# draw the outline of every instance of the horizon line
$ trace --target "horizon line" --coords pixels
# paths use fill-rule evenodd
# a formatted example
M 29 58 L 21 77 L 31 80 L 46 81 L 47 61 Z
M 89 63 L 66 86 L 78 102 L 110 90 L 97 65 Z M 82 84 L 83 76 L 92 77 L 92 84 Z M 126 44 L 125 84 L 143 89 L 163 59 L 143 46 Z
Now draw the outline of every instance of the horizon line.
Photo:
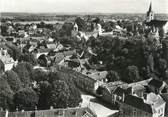
M 81 13 L 81 15 L 84 14 L 147 14 L 145 13 L 141 13 L 143 12 L 138 13 L 128 12 L 18 12 L 6 11 L 2 11 L 4 12 L 0 12 L 0 14 L 5 13 L 18 13 L 33 14 L 71 14 L 75 15 L 76 14 L 80 15 Z M 159 12 L 161 13 L 154 13 L 157 14 L 167 14 L 168 16 L 168 13 L 163 13 Z

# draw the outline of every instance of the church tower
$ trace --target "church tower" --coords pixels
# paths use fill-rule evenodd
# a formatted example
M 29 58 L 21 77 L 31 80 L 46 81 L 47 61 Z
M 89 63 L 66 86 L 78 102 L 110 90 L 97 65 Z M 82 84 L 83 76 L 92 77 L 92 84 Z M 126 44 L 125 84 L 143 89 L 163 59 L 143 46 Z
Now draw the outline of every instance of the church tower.
M 152 3 L 151 1 L 149 8 L 149 10 L 147 12 L 146 22 L 149 22 L 154 19 L 154 12 L 152 10 Z

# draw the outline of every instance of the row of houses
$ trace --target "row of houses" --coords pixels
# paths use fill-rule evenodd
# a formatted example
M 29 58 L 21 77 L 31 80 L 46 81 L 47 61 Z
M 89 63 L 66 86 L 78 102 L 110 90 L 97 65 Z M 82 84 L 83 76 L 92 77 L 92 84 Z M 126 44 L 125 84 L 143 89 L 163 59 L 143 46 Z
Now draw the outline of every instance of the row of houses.
M 97 115 L 88 107 L 76 107 L 78 108 L 73 108 L 61 109 L 57 109 L 43 110 L 27 111 L 19 112 L 21 111 L 16 112 L 0 111 L 0 117 L 97 117 Z
M 98 90 L 98 94 L 100 95 L 101 99 L 107 102 L 115 105 L 118 106 L 120 114 L 120 117 L 167 117 L 167 107 L 167 103 L 165 99 L 165 95 L 168 95 L 167 90 L 168 92 L 168 88 L 166 83 L 162 81 L 156 80 L 158 79 L 151 79 L 153 78 L 139 82 L 128 84 L 120 81 L 112 82 L 105 84 L 101 85 Z

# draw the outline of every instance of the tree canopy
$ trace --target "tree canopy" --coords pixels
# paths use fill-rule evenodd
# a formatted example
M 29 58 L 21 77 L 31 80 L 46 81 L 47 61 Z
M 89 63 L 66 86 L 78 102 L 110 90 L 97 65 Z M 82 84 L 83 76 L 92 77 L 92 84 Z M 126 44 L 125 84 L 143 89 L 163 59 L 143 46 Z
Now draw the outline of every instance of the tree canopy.
M 0 74 L 2 74 L 5 70 L 5 66 L 3 62 L 2 61 L 1 59 L 0 61 Z
M 6 79 L 10 87 L 13 91 L 14 92 L 18 91 L 22 86 L 22 84 L 17 74 L 18 73 L 16 73 L 12 70 L 8 70 L 10 71 L 6 71 L 3 77 Z
M 1 77 L 0 78 L 0 107 L 2 107 L 4 109 L 8 109 L 13 110 L 14 108 L 13 98 L 13 94 L 14 94 L 9 85 L 5 78 Z
M 24 85 L 25 86 L 26 86 L 30 85 L 32 76 L 33 66 L 29 63 L 24 62 L 22 63 L 18 63 L 17 66 L 14 67 L 13 70 L 14 71 L 17 73 L 21 81 Z
M 28 110 L 34 110 L 35 108 L 35 106 L 37 106 L 39 98 L 35 91 L 33 89 L 26 87 L 27 88 L 23 88 L 16 92 L 14 96 L 14 101 L 17 108 L 21 110 L 21 109 Z

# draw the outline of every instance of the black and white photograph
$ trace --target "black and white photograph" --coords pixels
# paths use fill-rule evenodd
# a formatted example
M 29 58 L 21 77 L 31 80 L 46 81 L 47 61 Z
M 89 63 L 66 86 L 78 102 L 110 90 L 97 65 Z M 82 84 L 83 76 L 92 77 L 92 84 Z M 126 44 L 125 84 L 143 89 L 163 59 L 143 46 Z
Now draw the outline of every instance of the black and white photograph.
M 168 0 L 0 0 L 0 117 L 168 117 Z

